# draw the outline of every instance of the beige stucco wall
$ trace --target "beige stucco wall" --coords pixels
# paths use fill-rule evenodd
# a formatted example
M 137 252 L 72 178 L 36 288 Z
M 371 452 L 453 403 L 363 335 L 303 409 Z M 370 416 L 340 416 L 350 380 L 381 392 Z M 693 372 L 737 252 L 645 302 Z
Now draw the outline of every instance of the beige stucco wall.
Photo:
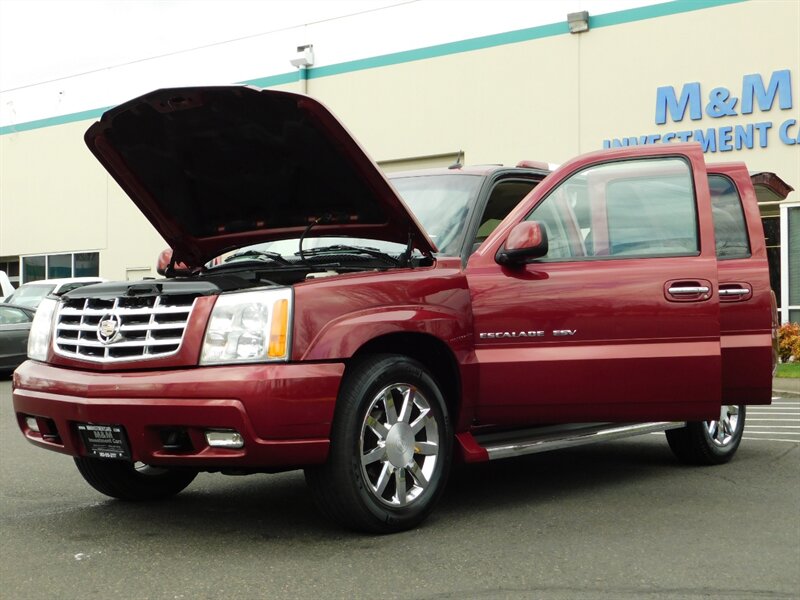
M 467 164 L 506 162 L 514 164 L 522 159 L 562 160 L 574 153 L 577 140 L 578 79 L 572 74 L 578 59 L 578 44 L 567 36 L 559 36 L 322 78 L 309 80 L 309 92 L 327 104 L 341 119 L 372 156 L 378 161 L 464 151 Z
M 777 124 L 788 118 L 800 118 L 800 2 L 774 1 L 747 2 L 600 28 L 578 35 L 562 35 L 308 80 L 308 93 L 330 106 L 376 161 L 403 161 L 417 157 L 451 156 L 463 149 L 467 164 L 490 163 L 514 164 L 524 158 L 560 163 L 579 153 L 600 149 L 606 139 L 769 120 L 774 122 L 768 148 L 706 154 L 708 161 L 745 160 L 751 169 L 776 171 L 793 187 L 800 190 L 800 145 L 788 146 L 778 140 Z M 151 269 L 164 243 L 84 147 L 82 136 L 90 120 L 0 136 L 0 256 L 100 249 L 101 276 L 122 280 L 134 269 Z M 790 69 L 794 108 L 750 115 L 674 123 L 655 125 L 655 95 L 658 86 L 672 85 L 678 93 L 685 82 L 701 81 L 704 100 L 713 87 L 724 86 L 739 96 L 743 75 L 760 72 L 766 84 L 773 70 Z M 299 83 L 279 87 L 299 91 Z
M 142 271 L 141 275 L 155 275 L 155 260 L 166 244 L 91 154 L 83 141 L 83 134 L 92 121 L 67 124 L 0 136 L 0 256 L 14 256 L 49 253 L 100 251 L 100 276 L 112 279 L 126 279 L 126 268 L 143 266 L 153 271 Z
M 581 37 L 581 151 L 597 150 L 604 139 L 688 130 L 714 128 L 766 121 L 773 121 L 768 147 L 705 154 L 708 162 L 745 161 L 750 169 L 776 172 L 796 189 L 800 191 L 800 145 L 784 145 L 778 138 L 778 125 L 790 117 L 799 121 L 792 131 L 797 138 L 800 129 L 800 1 L 756 0 L 747 2 L 642 21 L 594 30 Z M 656 88 L 671 84 L 679 95 L 684 82 L 701 82 L 704 108 L 711 90 L 721 86 L 729 89 L 734 96 L 741 97 L 742 79 L 745 74 L 760 73 L 766 86 L 772 73 L 784 69 L 791 70 L 793 102 L 792 110 L 779 110 L 777 99 L 771 111 L 762 113 L 757 107 L 752 114 L 713 119 L 705 115 L 701 121 L 690 121 L 688 114 L 681 123 L 655 124 Z
M 0 237 L 0 256 L 13 251 L 18 254 L 104 248 L 107 244 L 106 176 L 94 166 L 96 162 L 83 144 L 82 136 L 85 125 L 81 123 L 72 123 L 56 127 L 45 128 L 0 137 Z

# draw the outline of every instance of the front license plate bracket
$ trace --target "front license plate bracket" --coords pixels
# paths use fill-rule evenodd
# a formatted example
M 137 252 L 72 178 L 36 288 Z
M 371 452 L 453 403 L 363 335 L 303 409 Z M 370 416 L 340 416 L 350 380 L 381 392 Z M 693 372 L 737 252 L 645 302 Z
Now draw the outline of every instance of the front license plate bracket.
M 104 459 L 131 460 L 131 455 L 124 428 L 120 425 L 109 425 L 86 423 L 77 423 L 77 430 L 88 456 Z

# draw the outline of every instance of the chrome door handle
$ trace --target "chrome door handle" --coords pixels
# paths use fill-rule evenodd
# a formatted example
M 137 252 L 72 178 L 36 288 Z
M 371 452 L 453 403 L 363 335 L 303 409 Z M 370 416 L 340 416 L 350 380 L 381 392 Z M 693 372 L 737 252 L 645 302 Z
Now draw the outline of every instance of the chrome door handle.
M 668 292 L 673 295 L 690 295 L 705 294 L 709 292 L 710 288 L 706 286 L 688 286 L 684 287 L 672 287 L 668 288 Z
M 742 288 L 728 288 L 726 289 L 724 288 L 719 290 L 719 296 L 741 296 L 749 294 L 750 290 Z

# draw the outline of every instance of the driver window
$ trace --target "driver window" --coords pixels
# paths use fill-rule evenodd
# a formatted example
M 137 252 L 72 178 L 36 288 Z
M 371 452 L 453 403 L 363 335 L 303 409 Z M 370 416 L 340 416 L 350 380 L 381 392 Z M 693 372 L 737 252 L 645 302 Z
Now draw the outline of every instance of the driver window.
M 562 182 L 533 210 L 527 219 L 540 222 L 548 234 L 549 250 L 543 261 L 583 258 L 644 257 L 695 255 L 699 252 L 696 209 L 691 171 L 683 159 L 670 158 L 635 160 L 595 165 L 574 174 Z

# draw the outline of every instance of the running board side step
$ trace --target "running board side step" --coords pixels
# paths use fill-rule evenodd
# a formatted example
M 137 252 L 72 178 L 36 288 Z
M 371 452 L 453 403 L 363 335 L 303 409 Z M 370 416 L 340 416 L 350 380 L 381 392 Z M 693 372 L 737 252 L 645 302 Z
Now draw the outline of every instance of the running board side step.
M 644 434 L 678 428 L 685 426 L 685 422 L 658 422 L 654 423 L 595 423 L 560 425 L 486 434 L 473 435 L 468 432 L 456 435 L 466 462 L 480 462 L 549 451 L 605 441 L 616 440 Z

